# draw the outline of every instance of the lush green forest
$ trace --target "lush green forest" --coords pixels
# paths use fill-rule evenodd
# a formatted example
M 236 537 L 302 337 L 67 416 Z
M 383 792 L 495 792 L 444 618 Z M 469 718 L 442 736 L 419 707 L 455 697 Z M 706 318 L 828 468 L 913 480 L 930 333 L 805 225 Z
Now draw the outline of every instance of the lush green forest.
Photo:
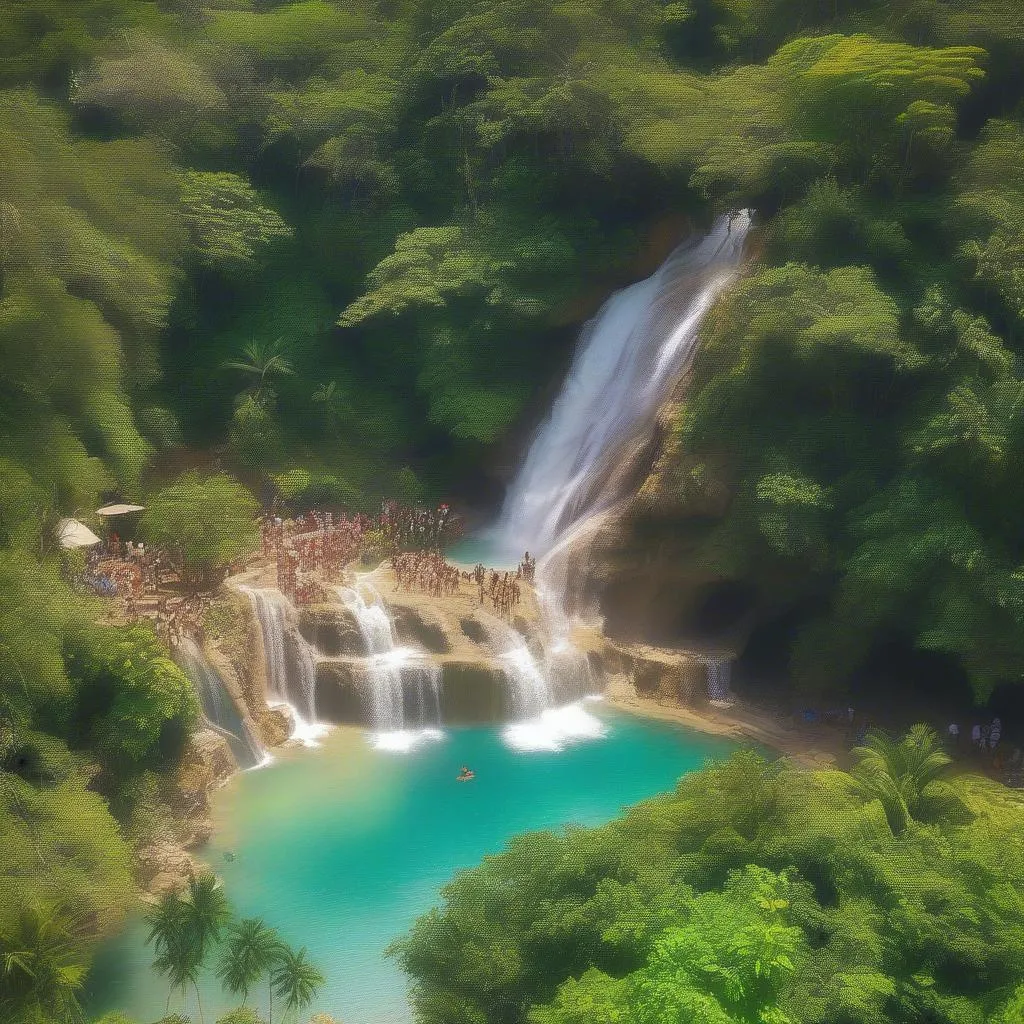
M 934 737 L 920 726 L 900 742 L 870 736 L 851 773 L 805 771 L 746 752 L 681 780 L 675 792 L 644 802 L 604 828 L 524 836 L 448 885 L 443 907 L 426 915 L 393 951 L 414 978 L 414 1003 L 423 1024 L 528 1021 L 533 1024 L 1008 1024 L 1021 1019 L 1024 1003 L 1020 958 L 1024 950 L 1024 862 L 1021 858 L 1022 808 L 996 786 L 971 776 L 943 780 Z
M 800 686 L 840 685 L 885 642 L 942 655 L 981 697 L 1019 681 L 1024 662 L 1024 535 L 1019 527 L 1024 431 L 1018 352 L 1024 341 L 1024 29 L 1017 0 L 611 0 L 412 3 L 407 0 L 0 0 L 0 851 L 0 1017 L 19 1024 L 72 1020 L 91 941 L 116 923 L 132 890 L 131 848 L 174 820 L 168 788 L 197 711 L 190 685 L 147 630 L 96 626 L 97 608 L 67 585 L 76 565 L 53 544 L 53 524 L 115 495 L 144 498 L 185 468 L 225 468 L 262 499 L 371 508 L 385 495 L 493 501 L 492 462 L 538 412 L 533 401 L 563 369 L 580 322 L 613 287 L 636 276 L 659 226 L 750 205 L 760 224 L 749 275 L 712 314 L 679 431 L 689 462 L 682 496 L 696 508 L 718 473 L 732 496 L 723 515 L 682 514 L 673 526 L 717 577 L 766 593 L 794 626 L 790 670 Z M 1019 865 L 998 817 L 932 818 L 893 835 L 843 778 L 773 775 L 748 792 L 749 761 L 704 777 L 599 834 L 529 841 L 455 887 L 537 885 L 537 903 L 472 920 L 472 940 L 430 932 L 463 926 L 444 915 L 423 925 L 403 955 L 421 981 L 426 1020 L 514 1021 L 535 1004 L 538 1023 L 682 1019 L 840 1022 L 1013 1020 L 1012 967 L 1020 962 Z M 212 484 L 242 535 L 251 536 L 254 501 L 220 476 Z M 457 1017 L 446 1016 L 442 981 L 455 945 L 469 974 Z M 696 943 L 706 970 L 680 980 L 689 1009 L 658 1001 Z M 646 830 L 658 859 L 630 849 L 631 828 Z M 763 791 L 775 800 L 762 822 L 750 800 Z M 882 920 L 901 929 L 897 947 L 881 939 Z

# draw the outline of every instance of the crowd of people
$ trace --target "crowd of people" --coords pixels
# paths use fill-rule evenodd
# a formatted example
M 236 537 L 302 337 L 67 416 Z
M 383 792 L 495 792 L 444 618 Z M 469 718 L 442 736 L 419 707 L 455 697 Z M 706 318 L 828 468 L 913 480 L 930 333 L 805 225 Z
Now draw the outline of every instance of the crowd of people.
M 994 717 L 989 725 L 976 722 L 971 726 L 969 748 L 965 748 L 984 760 L 989 762 L 993 770 L 1009 784 L 1019 787 L 1024 786 L 1024 752 L 1017 746 L 1009 747 L 1003 741 L 1003 727 L 1000 717 Z M 951 722 L 947 728 L 947 742 L 951 750 L 955 752 L 961 751 L 963 742 L 959 723 Z
M 403 584 L 439 596 L 458 591 L 458 570 L 448 565 L 438 553 L 439 548 L 455 539 L 460 528 L 458 520 L 444 503 L 435 510 L 404 507 L 395 502 L 385 502 L 376 518 L 312 510 L 292 518 L 266 517 L 261 524 L 261 554 L 276 563 L 278 588 L 297 604 L 306 604 L 324 599 L 323 579 L 337 578 L 345 566 L 363 553 L 371 542 L 380 555 L 395 560 L 404 555 L 415 553 L 424 557 L 402 562 Z
M 453 596 L 459 593 L 463 581 L 470 579 L 469 575 L 448 562 L 439 551 L 414 551 L 401 553 L 393 557 L 391 562 L 396 581 L 397 588 L 409 591 L 417 590 L 435 597 Z
M 116 600 L 119 604 L 119 618 L 132 624 L 146 619 L 152 622 L 156 634 L 173 646 L 186 637 L 199 638 L 203 620 L 210 599 L 201 595 L 162 592 L 161 587 L 178 582 L 165 555 L 158 550 L 147 548 L 143 542 L 124 541 L 113 532 L 104 542 L 89 549 L 83 580 L 86 587 L 98 595 Z
M 383 504 L 379 515 L 373 525 L 374 530 L 384 535 L 392 554 L 405 551 L 432 551 L 441 549 L 456 541 L 461 533 L 461 521 L 452 514 L 449 505 L 442 503 L 435 510 L 404 506 L 393 500 Z
M 473 578 L 477 586 L 480 604 L 484 603 L 485 597 L 490 599 L 496 612 L 500 615 L 510 617 L 515 608 L 521 603 L 521 589 L 522 567 L 515 573 L 508 571 L 501 573 L 493 569 L 488 572 L 482 564 L 477 564 L 473 573 Z
M 261 554 L 276 563 L 278 588 L 296 604 L 308 604 L 324 599 L 323 579 L 336 579 L 347 564 L 360 554 L 363 538 L 370 525 L 370 520 L 361 514 L 351 518 L 333 513 L 313 510 L 295 518 L 267 517 L 261 523 Z

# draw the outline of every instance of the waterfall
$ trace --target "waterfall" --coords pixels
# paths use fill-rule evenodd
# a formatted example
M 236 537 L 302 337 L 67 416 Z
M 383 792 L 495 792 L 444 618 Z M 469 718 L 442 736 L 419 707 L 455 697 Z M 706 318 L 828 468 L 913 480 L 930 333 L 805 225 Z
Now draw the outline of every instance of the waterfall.
M 289 629 L 295 618 L 295 610 L 285 596 L 275 589 L 240 587 L 249 599 L 259 624 L 262 639 L 266 669 L 268 696 L 290 707 L 295 725 L 291 738 L 312 746 L 326 731 L 326 727 L 316 721 L 316 651 L 296 629 Z M 286 640 L 286 631 L 293 642 L 294 657 L 289 658 Z
M 389 613 L 379 592 L 364 580 L 355 587 L 337 587 L 336 592 L 343 605 L 352 613 L 365 646 L 364 670 L 369 693 L 369 709 L 376 748 L 406 753 L 424 739 L 440 738 L 440 669 L 425 652 L 397 645 Z M 407 715 L 406 704 L 416 713 Z
M 648 433 L 658 409 L 691 359 L 704 315 L 738 270 L 744 240 L 750 225 L 750 213 L 746 210 L 719 218 L 705 237 L 682 244 L 651 277 L 615 293 L 583 330 L 570 372 L 546 422 L 539 428 L 523 466 L 507 496 L 495 530 L 497 543 L 509 554 L 529 549 L 545 555 L 568 529 L 607 507 L 620 495 L 629 461 L 624 454 Z
M 546 646 L 540 659 L 535 656 L 519 633 L 496 619 L 486 623 L 492 646 L 499 651 L 498 657 L 508 688 L 511 721 L 502 731 L 502 739 L 508 746 L 523 752 L 560 751 L 571 743 L 603 736 L 607 732 L 604 724 L 584 708 L 580 698 L 585 699 L 592 688 L 588 666 L 584 678 L 580 673 L 580 656 L 585 660 L 585 655 L 560 638 Z M 557 704 L 552 682 L 567 670 L 567 678 L 573 680 L 569 688 L 571 703 Z
M 193 639 L 185 637 L 175 648 L 174 655 L 180 666 L 191 679 L 200 699 L 204 717 L 208 725 L 226 740 L 239 767 L 245 769 L 262 765 L 271 760 L 251 728 L 239 712 L 226 688 L 222 678 Z
M 503 671 L 509 684 L 513 716 L 518 719 L 528 719 L 542 714 L 551 704 L 551 696 L 547 680 L 525 643 L 520 643 L 499 656 Z
M 556 708 L 551 680 L 560 699 L 576 700 L 593 688 L 589 659 L 571 643 L 567 606 L 570 549 L 586 542 L 628 490 L 635 455 L 649 438 L 659 409 L 691 361 L 704 316 L 738 271 L 752 215 L 746 210 L 719 218 L 705 237 L 692 239 L 677 248 L 653 275 L 614 294 L 583 329 L 567 379 L 548 416 L 535 435 L 523 465 L 508 494 L 490 540 L 503 557 L 516 556 L 528 548 L 541 556 L 536 587 L 550 635 L 540 665 L 523 644 L 511 643 L 501 654 L 517 719 L 504 731 L 507 741 L 523 749 L 558 749 L 572 738 L 601 735 L 602 725 L 577 702 Z M 713 669 L 716 687 L 725 666 Z

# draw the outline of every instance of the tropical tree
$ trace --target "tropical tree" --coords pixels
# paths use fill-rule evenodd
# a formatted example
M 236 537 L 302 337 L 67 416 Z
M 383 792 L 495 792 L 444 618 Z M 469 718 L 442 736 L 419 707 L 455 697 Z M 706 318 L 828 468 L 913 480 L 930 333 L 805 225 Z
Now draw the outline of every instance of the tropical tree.
M 222 956 L 217 973 L 224 986 L 234 995 L 241 995 L 244 1005 L 251 987 L 266 974 L 268 978 L 271 1018 L 273 1007 L 273 989 L 269 982 L 271 973 L 282 951 L 282 944 L 275 930 L 268 927 L 260 918 L 246 918 L 231 927 L 225 950 Z
M 232 1009 L 217 1019 L 217 1024 L 265 1024 L 264 1020 L 256 1010 L 250 1007 L 244 1006 Z
M 190 983 L 195 991 L 201 1022 L 204 1018 L 198 984 L 198 975 L 212 946 L 217 940 L 230 914 L 229 904 L 220 883 L 212 873 L 205 872 L 190 878 L 185 898 L 173 892 L 164 897 L 149 918 L 150 928 L 149 942 L 153 942 L 157 951 L 154 966 L 158 972 L 167 976 L 171 983 L 171 993 L 176 987 L 184 991 Z
M 937 734 L 925 724 L 916 724 L 902 739 L 896 740 L 880 730 L 870 730 L 863 745 L 853 749 L 857 761 L 852 773 L 863 793 L 881 802 L 891 829 L 896 834 L 905 830 L 911 820 L 919 815 L 926 790 L 946 769 L 952 760 L 941 748 Z
M 183 992 L 194 975 L 193 950 L 189 947 L 185 931 L 185 912 L 182 898 L 177 892 L 171 891 L 164 896 L 146 919 L 150 929 L 146 942 L 154 945 L 156 955 L 152 964 L 157 973 L 167 978 L 169 986 L 166 1010 L 169 1010 L 170 1000 L 176 988 Z
M 288 348 L 281 337 L 272 341 L 255 339 L 243 348 L 242 357 L 224 361 L 222 368 L 236 371 L 256 382 L 249 392 L 257 403 L 261 404 L 272 395 L 267 385 L 268 378 L 294 374 L 294 367 L 288 356 Z
M 290 1012 L 294 1015 L 309 1006 L 319 989 L 325 982 L 324 975 L 309 961 L 306 948 L 302 947 L 297 952 L 284 945 L 278 952 L 276 965 L 272 975 L 272 990 L 284 1001 L 286 1013 Z
M 259 542 L 256 516 L 259 506 L 252 494 L 225 472 L 204 477 L 194 473 L 186 473 L 151 498 L 141 525 L 148 541 L 171 550 L 192 584 L 209 586 L 217 582 L 227 566 L 237 558 L 254 550 Z
M 23 909 L 12 925 L 0 933 L 0 1019 L 11 1024 L 30 1024 L 37 1021 L 57 1020 L 71 1024 L 82 1019 L 79 995 L 87 972 L 77 940 L 78 922 L 55 909 L 45 912 L 33 907 Z

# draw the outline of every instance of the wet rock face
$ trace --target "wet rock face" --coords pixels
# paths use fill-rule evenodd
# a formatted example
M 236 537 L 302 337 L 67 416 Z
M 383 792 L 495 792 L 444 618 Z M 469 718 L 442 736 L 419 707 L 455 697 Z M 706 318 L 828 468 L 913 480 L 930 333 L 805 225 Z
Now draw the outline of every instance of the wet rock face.
M 325 655 L 334 656 L 349 653 L 365 653 L 365 645 L 354 615 L 350 610 L 339 604 L 304 606 L 299 613 L 299 630 L 304 638 L 315 646 Z
M 507 685 L 504 674 L 498 666 L 489 660 L 450 660 L 443 666 L 441 684 L 441 709 L 443 722 L 453 724 L 473 724 L 503 721 L 508 715 Z
M 470 617 L 465 617 L 460 620 L 460 627 L 463 634 L 473 643 L 482 645 L 488 643 L 488 634 L 483 624 L 477 619 Z
M 363 674 L 357 662 L 353 660 L 324 660 L 317 663 L 316 682 L 316 706 L 318 716 L 321 720 L 340 724 L 355 724 L 366 725 L 370 723 L 369 696 L 365 688 Z
M 506 679 L 500 667 L 489 657 L 442 656 L 438 660 L 441 670 L 439 697 L 441 720 L 443 724 L 472 724 L 504 721 L 509 713 Z M 344 724 L 372 725 L 372 689 L 360 658 L 342 657 L 337 659 L 320 661 L 317 666 L 317 713 L 322 720 Z M 406 720 L 415 722 L 418 711 L 416 694 L 408 685 L 405 689 Z
M 625 686 L 640 696 L 657 698 L 675 703 L 693 706 L 705 703 L 707 699 L 707 666 L 696 658 L 683 652 L 672 652 L 637 644 L 623 644 L 609 643 L 600 655 L 602 670 L 619 684 Z
M 269 745 L 276 746 L 286 741 L 293 733 L 295 726 L 295 718 L 289 705 L 275 704 L 268 707 L 263 722 L 263 733 Z
M 193 861 L 187 852 L 178 844 L 168 841 L 161 841 L 142 848 L 138 850 L 136 872 L 139 885 L 143 890 L 156 896 L 160 896 L 170 891 L 180 888 L 194 868 Z
M 432 613 L 428 609 L 403 605 L 392 606 L 392 615 L 396 636 L 400 644 L 405 644 L 421 647 L 434 654 L 448 654 L 452 649 L 452 644 L 447 634 L 447 626 L 440 616 Z
M 221 783 L 237 770 L 237 763 L 226 739 L 213 729 L 202 729 L 193 733 L 186 748 L 178 775 L 178 792 L 185 803 L 193 804 L 199 801 L 205 802 L 206 793 L 211 788 Z

